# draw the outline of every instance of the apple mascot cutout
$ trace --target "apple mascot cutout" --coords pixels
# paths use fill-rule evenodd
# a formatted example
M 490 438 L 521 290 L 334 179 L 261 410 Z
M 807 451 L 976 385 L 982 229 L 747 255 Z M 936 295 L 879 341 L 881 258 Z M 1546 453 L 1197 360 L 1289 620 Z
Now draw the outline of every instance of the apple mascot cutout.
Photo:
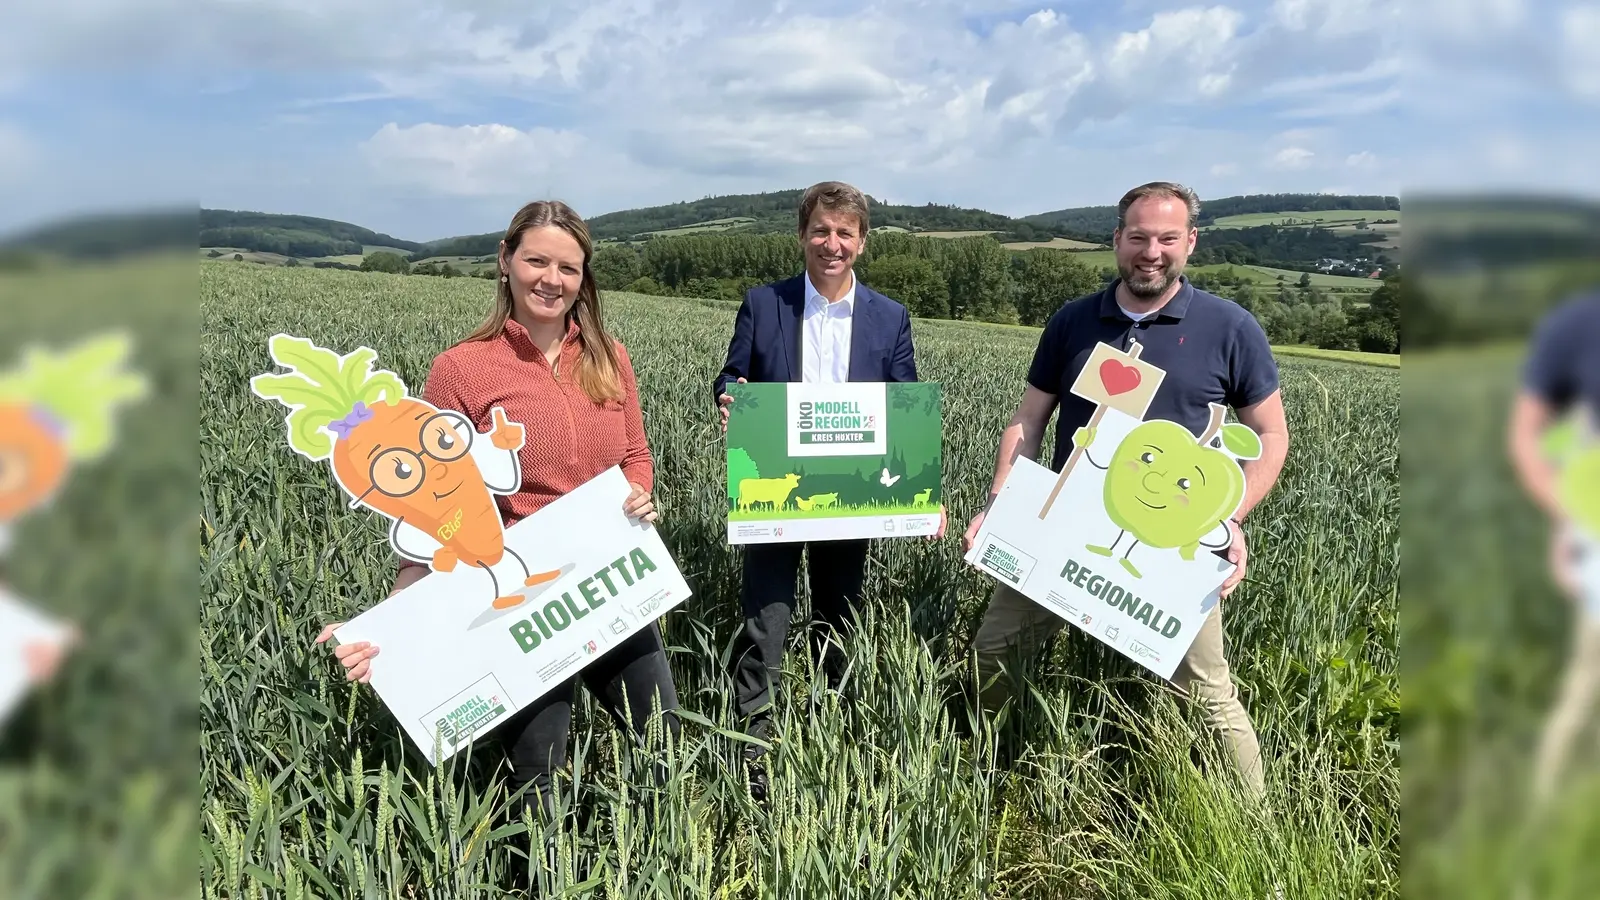
M 1548 428 L 1542 437 L 1542 454 L 1557 468 L 1555 491 L 1559 504 L 1577 529 L 1591 540 L 1600 541 L 1600 439 L 1587 408 L 1579 407 L 1578 411 Z
M 1204 538 L 1226 524 L 1244 499 L 1245 476 L 1237 459 L 1258 459 L 1261 449 L 1260 440 L 1249 427 L 1235 423 L 1223 426 L 1224 406 L 1212 403 L 1210 425 L 1199 441 L 1183 426 L 1167 420 L 1146 421 L 1133 429 L 1115 449 L 1109 463 L 1102 465 L 1087 453 L 1097 429 L 1085 426 L 1074 433 L 1073 443 L 1094 467 L 1105 470 L 1104 499 L 1107 515 L 1122 530 L 1109 546 L 1087 545 L 1086 549 L 1101 556 L 1112 557 L 1125 536 L 1132 537 L 1119 563 L 1135 578 L 1143 577 L 1128 556 L 1138 544 L 1159 549 L 1177 549 L 1184 560 L 1192 562 L 1199 547 L 1215 550 L 1226 549 L 1232 538 L 1226 531 L 1220 544 L 1205 543 Z

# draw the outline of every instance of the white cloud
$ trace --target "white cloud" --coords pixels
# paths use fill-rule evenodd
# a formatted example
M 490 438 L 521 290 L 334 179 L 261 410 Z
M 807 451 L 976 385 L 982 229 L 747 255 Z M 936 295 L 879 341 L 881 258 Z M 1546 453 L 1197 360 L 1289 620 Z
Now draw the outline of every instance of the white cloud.
M 1600 4 L 1572 5 L 1562 15 L 1563 56 L 1565 80 L 1570 90 L 1579 97 L 1588 100 L 1600 100 L 1600 56 L 1596 50 L 1600 43 Z
M 1312 75 L 1287 77 L 1265 86 L 1261 92 L 1263 96 L 1280 97 L 1308 94 L 1317 94 L 1347 88 L 1369 88 L 1373 83 L 1395 79 L 1402 75 L 1404 68 L 1400 59 L 1394 56 L 1379 56 L 1361 69 L 1344 68 Z
M 1136 32 L 1125 32 L 1117 37 L 1107 57 L 1106 66 L 1108 78 L 1126 89 L 1138 85 L 1147 91 L 1152 83 L 1176 86 L 1192 84 L 1194 93 L 1208 98 L 1222 93 L 1229 84 L 1236 54 L 1235 41 L 1243 21 L 1242 13 L 1224 5 L 1206 8 L 1195 7 L 1154 14 L 1148 27 Z M 1189 93 L 1177 89 L 1172 99 L 1182 99 Z
M 427 123 L 404 127 L 389 122 L 361 144 L 360 150 L 381 180 L 415 185 L 429 192 L 459 197 L 483 197 L 512 194 L 550 176 L 578 157 L 583 148 L 583 138 L 570 132 L 539 128 L 524 130 L 501 124 L 450 126 Z
M 242 0 L 196 5 L 180 0 L 61 0 L 17 12 L 27 27 L 0 34 L 0 83 L 15 53 L 28 74 L 90 58 L 126 65 L 193 67 L 196 84 L 249 91 L 255 133 L 208 157 L 194 182 L 215 187 L 206 202 L 230 206 L 265 196 L 289 209 L 380 207 L 397 235 L 454 229 L 420 210 L 486 209 L 498 220 L 509 197 L 559 190 L 593 212 L 723 193 L 797 186 L 835 176 L 911 202 L 948 202 L 1019 213 L 1114 200 L 1124 186 L 1170 176 L 1207 188 L 1304 190 L 1303 181 L 1361 181 L 1369 170 L 1344 164 L 1359 149 L 1381 154 L 1389 173 L 1397 152 L 1360 119 L 1392 102 L 1398 71 L 1390 4 L 1377 0 L 1279 0 L 1276 5 L 1219 0 L 1127 4 L 1075 15 L 1013 0 L 875 0 L 870 4 L 744 0 Z M 1278 134 L 1285 115 L 1324 119 L 1361 133 Z M 253 169 L 270 188 L 226 187 Z M 279 165 L 290 154 L 313 165 Z M 1240 114 L 1234 103 L 1265 101 Z
M 1310 103 L 1289 108 L 1282 113 L 1285 118 L 1299 119 L 1318 118 L 1345 118 L 1368 115 L 1399 105 L 1403 96 L 1400 87 L 1395 87 L 1379 92 L 1367 92 L 1330 94 Z
M 1533 156 L 1533 151 L 1521 137 L 1506 133 L 1489 134 L 1481 141 L 1479 152 L 1483 161 L 1491 170 L 1512 171 L 1526 168 Z
M 1298 146 L 1290 146 L 1282 149 L 1273 154 L 1270 162 L 1274 167 L 1284 169 L 1302 169 L 1308 166 L 1315 153 L 1308 149 Z
M 1377 166 L 1378 160 L 1375 154 L 1369 151 L 1362 151 L 1351 154 L 1346 157 L 1345 163 L 1348 167 L 1362 169 L 1371 169 Z
M 1387 0 L 1276 0 L 1271 9 L 1271 19 L 1280 26 L 1292 32 L 1310 31 L 1319 38 L 1341 38 L 1393 27 L 1400 16 L 1402 4 Z
M 1412 37 L 1436 45 L 1467 45 L 1492 42 L 1501 39 L 1525 25 L 1531 4 L 1526 0 L 1410 0 L 1404 4 L 1394 4 L 1398 8 L 1403 8 L 1404 26 Z M 1332 3 L 1339 0 L 1323 0 Z

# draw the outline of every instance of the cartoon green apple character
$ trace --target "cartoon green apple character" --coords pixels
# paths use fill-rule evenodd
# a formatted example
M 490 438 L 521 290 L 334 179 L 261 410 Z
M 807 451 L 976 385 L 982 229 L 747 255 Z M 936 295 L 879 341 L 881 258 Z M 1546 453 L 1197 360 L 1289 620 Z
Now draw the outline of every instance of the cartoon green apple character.
M 1213 403 L 1212 424 L 1200 440 L 1180 424 L 1162 419 L 1145 422 L 1133 429 L 1116 448 L 1108 465 L 1097 464 L 1087 453 L 1097 429 L 1080 427 L 1072 440 L 1094 467 L 1106 470 L 1104 500 L 1109 518 L 1122 530 L 1109 547 L 1088 545 L 1087 550 L 1110 558 L 1125 536 L 1132 536 L 1120 562 L 1133 577 L 1143 577 L 1128 557 L 1139 543 L 1159 549 L 1178 549 L 1182 559 L 1193 560 L 1199 547 L 1215 550 L 1227 546 L 1228 540 L 1216 546 L 1200 540 L 1225 523 L 1238 508 L 1245 491 L 1244 473 L 1236 459 L 1254 459 L 1260 455 L 1260 439 L 1246 426 L 1234 423 L 1220 428 L 1223 408 Z
M 1543 453 L 1558 467 L 1555 488 L 1558 501 L 1575 526 L 1592 536 L 1600 537 L 1600 446 L 1585 413 L 1575 417 L 1570 416 L 1550 428 L 1543 437 Z
M 1586 449 L 1575 454 L 1562 469 L 1557 485 L 1557 491 L 1561 501 L 1576 526 L 1593 536 L 1600 537 L 1600 447 Z

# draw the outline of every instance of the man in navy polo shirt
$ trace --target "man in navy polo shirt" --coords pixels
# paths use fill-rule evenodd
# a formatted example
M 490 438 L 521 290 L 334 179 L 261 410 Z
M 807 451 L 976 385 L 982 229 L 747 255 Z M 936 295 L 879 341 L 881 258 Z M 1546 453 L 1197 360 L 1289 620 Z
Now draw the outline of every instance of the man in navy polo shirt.
M 1559 694 L 1546 719 L 1535 761 L 1534 795 L 1537 802 L 1547 802 L 1562 780 L 1570 751 L 1593 715 L 1600 692 L 1600 585 L 1595 574 L 1600 544 L 1593 532 L 1573 520 L 1572 499 L 1559 496 L 1557 468 L 1540 447 L 1546 430 L 1568 414 L 1578 413 L 1579 440 L 1591 454 L 1600 433 L 1600 290 L 1572 298 L 1545 317 L 1534 334 L 1508 424 L 1508 449 L 1522 487 L 1550 520 L 1552 537 L 1549 562 L 1552 578 L 1575 606 L 1571 649 Z
M 1072 451 L 1072 435 L 1089 421 L 1095 407 L 1069 390 L 1095 346 L 1102 341 L 1125 351 L 1136 341 L 1142 346 L 1140 359 L 1166 371 L 1146 416 L 1186 425 L 1198 438 L 1207 426 L 1212 401 L 1234 408 L 1239 420 L 1261 436 L 1261 458 L 1241 462 L 1248 488 L 1238 512 L 1228 525 L 1233 537 L 1226 556 L 1238 566 L 1220 592 L 1226 598 L 1244 577 L 1247 554 L 1241 523 L 1274 486 L 1287 451 L 1288 436 L 1275 363 L 1265 333 L 1251 314 L 1233 302 L 1194 288 L 1181 273 L 1197 239 L 1198 198 L 1186 186 L 1155 181 L 1131 190 L 1121 199 L 1113 242 L 1120 277 L 1100 292 L 1068 302 L 1047 323 L 1034 356 L 1020 406 L 1002 435 L 988 503 L 992 504 L 1018 455 L 1037 458 L 1042 436 L 1054 410 L 1060 409 L 1051 467 L 1058 472 Z M 1203 704 L 1208 724 L 1222 736 L 1247 784 L 1258 794 L 1264 789 L 1259 744 L 1249 716 L 1240 701 L 1225 658 L 1220 605 L 1211 611 L 1171 682 L 1178 692 Z M 974 642 L 983 707 L 992 710 L 1004 700 L 1005 686 L 998 676 L 1003 658 L 1015 648 L 1029 655 L 1066 623 L 1054 613 L 1004 585 L 997 585 Z M 980 512 L 966 530 L 964 549 L 969 550 L 985 516 Z

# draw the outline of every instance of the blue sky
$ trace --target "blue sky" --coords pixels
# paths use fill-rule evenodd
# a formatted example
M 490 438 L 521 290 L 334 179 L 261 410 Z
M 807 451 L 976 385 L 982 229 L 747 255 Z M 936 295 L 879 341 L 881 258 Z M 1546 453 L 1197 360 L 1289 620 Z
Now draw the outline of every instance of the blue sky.
M 842 178 L 890 202 L 961 204 L 1016 215 L 1113 201 L 1130 186 L 1157 178 L 1189 182 L 1203 198 L 1274 191 L 1388 192 L 1489 187 L 1592 191 L 1600 181 L 1591 165 L 1600 90 L 1600 1 L 1410 0 L 1292 0 L 1205 3 L 894 0 L 860 3 L 771 0 L 608 0 L 538 3 L 479 0 L 62 0 L 20 11 L 0 39 L 0 232 L 79 211 L 175 203 L 327 216 L 415 240 L 497 230 L 526 199 L 560 196 L 591 217 L 618 209 Z

